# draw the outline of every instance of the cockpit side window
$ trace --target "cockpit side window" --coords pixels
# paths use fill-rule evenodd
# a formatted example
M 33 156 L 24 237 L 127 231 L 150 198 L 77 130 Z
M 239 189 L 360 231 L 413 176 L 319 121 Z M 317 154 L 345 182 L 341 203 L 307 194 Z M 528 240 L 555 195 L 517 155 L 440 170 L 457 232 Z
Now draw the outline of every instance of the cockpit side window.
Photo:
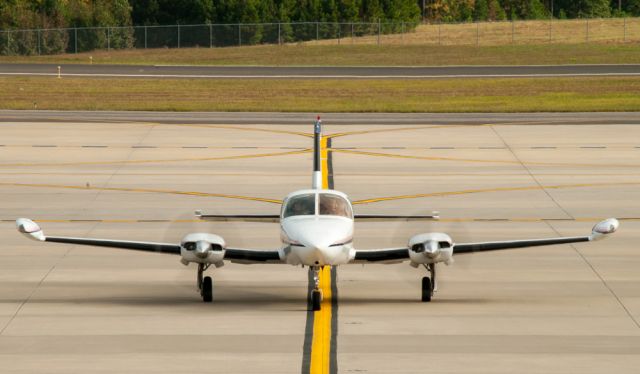
M 319 201 L 319 211 L 320 215 L 332 215 L 341 216 L 349 218 L 352 218 L 352 214 L 349 203 L 342 197 L 337 195 L 331 194 L 320 194 Z
M 315 194 L 304 194 L 291 197 L 288 201 L 287 201 L 283 216 L 284 219 L 291 216 L 306 215 L 315 215 Z

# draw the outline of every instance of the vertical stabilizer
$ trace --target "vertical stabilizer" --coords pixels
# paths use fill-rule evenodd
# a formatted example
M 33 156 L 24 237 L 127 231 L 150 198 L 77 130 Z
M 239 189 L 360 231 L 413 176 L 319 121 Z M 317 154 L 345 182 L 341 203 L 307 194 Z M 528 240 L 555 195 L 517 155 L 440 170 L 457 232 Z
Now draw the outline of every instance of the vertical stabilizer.
M 322 189 L 321 150 L 321 120 L 319 116 L 318 116 L 314 126 L 314 148 L 313 152 L 314 156 L 313 159 L 314 164 L 312 186 L 313 189 Z

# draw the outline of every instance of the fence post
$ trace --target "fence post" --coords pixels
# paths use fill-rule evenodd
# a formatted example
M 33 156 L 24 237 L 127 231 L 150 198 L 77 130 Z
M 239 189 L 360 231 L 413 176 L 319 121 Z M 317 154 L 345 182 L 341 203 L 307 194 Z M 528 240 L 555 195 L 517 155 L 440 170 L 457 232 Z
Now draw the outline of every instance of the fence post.
M 177 27 L 177 48 L 180 49 L 180 43 L 181 45 L 180 41 L 181 37 L 180 33 L 181 29 L 180 31 L 180 25 L 178 22 Z
M 588 44 L 589 40 L 589 20 L 587 17 L 586 22 L 586 41 Z
M 212 25 L 210 22 L 209 27 L 209 35 L 210 43 L 210 47 L 211 49 L 213 45 L 212 42 Z
M 147 31 L 148 27 L 146 24 L 144 27 L 144 48 L 147 49 Z
M 379 17 L 378 22 L 378 33 L 377 44 L 379 47 L 380 43 L 381 27 L 381 21 Z
M 241 46 L 241 25 L 239 22 L 238 27 L 238 46 Z
M 37 39 L 38 55 L 42 54 L 41 53 L 41 31 L 39 28 L 37 31 Z
M 440 47 L 441 43 L 441 21 L 439 21 L 438 24 L 438 40 L 437 42 Z
M 75 52 L 77 55 L 78 49 L 78 43 L 77 28 L 74 28 L 74 46 Z
M 514 44 L 515 38 L 514 36 L 515 32 L 515 20 L 512 20 L 512 27 L 511 40 L 512 44 Z
M 623 20 L 624 24 L 623 22 L 623 42 L 626 42 L 626 17 L 624 17 Z
M 549 21 L 549 42 L 551 45 L 552 41 L 552 18 L 550 18 Z
M 283 44 L 281 42 L 281 23 L 278 23 L 278 45 L 279 45 Z
M 107 43 L 108 51 L 110 51 L 110 27 L 107 27 Z
M 404 22 L 401 22 L 401 39 L 403 45 L 404 43 Z
M 353 45 L 355 41 L 354 40 L 354 24 L 352 21 L 351 26 L 351 35 L 352 43 Z
M 341 24 L 339 23 L 337 23 L 338 29 L 338 45 L 340 45 L 341 39 L 340 41 L 341 37 Z
M 479 22 L 476 22 L 477 27 L 476 34 L 476 46 L 479 46 Z
M 319 40 L 319 23 L 320 22 L 316 21 L 316 40 L 317 44 Z

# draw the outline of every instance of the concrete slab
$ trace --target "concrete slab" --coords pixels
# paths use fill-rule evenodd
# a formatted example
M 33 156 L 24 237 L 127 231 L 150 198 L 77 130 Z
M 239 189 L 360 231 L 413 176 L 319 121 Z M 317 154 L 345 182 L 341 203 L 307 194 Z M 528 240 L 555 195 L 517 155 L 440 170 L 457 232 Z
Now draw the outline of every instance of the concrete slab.
M 209 231 L 221 234 L 231 245 L 270 248 L 278 245 L 278 225 L 192 222 L 195 208 L 211 213 L 278 213 L 278 203 L 231 198 L 227 195 L 279 200 L 292 190 L 309 186 L 311 154 L 290 152 L 310 147 L 310 126 L 261 124 L 209 126 L 207 122 L 184 125 L 147 123 L 5 122 L 0 130 L 3 145 L 0 149 L 0 238 L 0 365 L 3 373 L 144 372 L 299 373 L 305 331 L 307 270 L 283 265 L 259 266 L 228 265 L 215 271 L 214 304 L 203 305 L 195 290 L 195 268 L 182 266 L 176 257 L 98 248 L 34 243 L 17 234 L 12 220 L 23 215 L 41 220 L 46 231 L 52 234 L 176 242 L 187 232 Z M 458 242 L 588 234 L 598 218 L 624 217 L 619 234 L 602 242 L 458 256 L 453 266 L 440 268 L 439 290 L 431 304 L 419 303 L 419 280 L 425 272 L 405 265 L 345 266 L 338 268 L 338 365 L 340 372 L 397 373 L 602 373 L 634 373 L 640 363 L 640 253 L 635 248 L 640 238 L 640 174 L 635 139 L 640 139 L 639 125 L 579 125 L 565 117 L 567 123 L 485 126 L 379 125 L 326 125 L 325 133 L 350 133 L 333 139 L 333 147 L 362 153 L 334 152 L 333 159 L 335 186 L 357 200 L 404 195 L 403 199 L 355 205 L 359 213 L 423 213 L 440 210 L 442 222 L 357 223 L 356 244 L 363 248 L 403 246 L 412 234 L 429 231 L 446 231 Z M 468 116 L 439 117 L 438 121 L 469 123 Z M 544 122 L 540 114 L 531 118 Z

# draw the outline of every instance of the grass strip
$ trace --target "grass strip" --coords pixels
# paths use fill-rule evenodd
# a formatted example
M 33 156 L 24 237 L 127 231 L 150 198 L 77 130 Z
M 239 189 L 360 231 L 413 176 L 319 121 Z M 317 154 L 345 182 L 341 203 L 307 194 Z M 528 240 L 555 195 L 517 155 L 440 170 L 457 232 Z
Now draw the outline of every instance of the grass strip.
M 271 79 L 101 79 L 39 77 L 1 77 L 0 82 L 0 109 L 104 110 L 197 111 L 370 112 L 490 112 L 637 111 L 640 107 L 640 77 L 612 77 L 457 79 L 412 80 L 392 79 L 351 80 Z
M 640 63 L 640 44 L 636 43 L 616 44 L 583 43 L 559 45 L 523 45 L 473 46 L 401 45 L 303 45 L 230 47 L 225 48 L 144 49 L 132 50 L 106 51 L 48 56 L 0 56 L 0 62 L 43 63 L 78 63 L 89 64 L 91 55 L 93 63 L 108 64 L 133 64 L 152 65 L 156 64 L 193 65 L 256 65 L 279 66 L 429 66 L 452 65 L 518 65 L 561 64 L 627 64 Z

